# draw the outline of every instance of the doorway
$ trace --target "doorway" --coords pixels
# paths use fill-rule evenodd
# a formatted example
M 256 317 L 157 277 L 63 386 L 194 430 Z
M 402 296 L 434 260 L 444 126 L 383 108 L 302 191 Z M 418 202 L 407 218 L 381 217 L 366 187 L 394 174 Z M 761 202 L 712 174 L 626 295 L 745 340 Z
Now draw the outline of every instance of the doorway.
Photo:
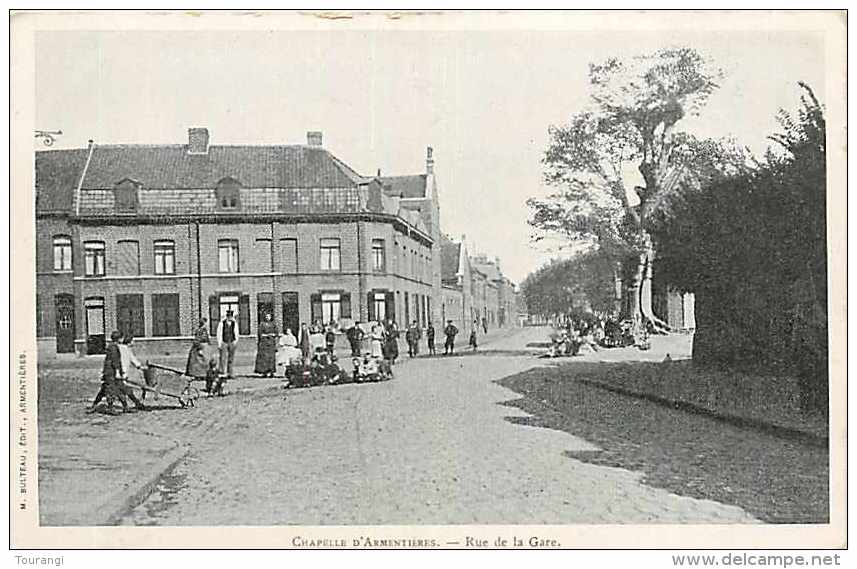
M 75 327 L 74 302 L 74 297 L 70 294 L 58 294 L 55 298 L 56 351 L 58 353 L 70 353 L 74 352 Z
M 86 328 L 87 354 L 105 354 L 105 331 L 104 302 L 103 298 L 98 297 L 96 298 L 87 298 L 84 304 L 85 308 Z

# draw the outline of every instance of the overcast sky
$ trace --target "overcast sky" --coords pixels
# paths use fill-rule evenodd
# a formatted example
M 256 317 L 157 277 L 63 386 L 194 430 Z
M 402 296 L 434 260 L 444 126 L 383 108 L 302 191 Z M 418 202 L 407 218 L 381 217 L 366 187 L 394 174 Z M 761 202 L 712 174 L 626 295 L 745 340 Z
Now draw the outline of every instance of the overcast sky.
M 779 107 L 794 109 L 800 93 L 796 81 L 807 81 L 824 102 L 823 45 L 814 34 L 729 32 L 666 36 L 654 33 L 476 32 L 384 32 L 38 32 L 36 46 L 36 128 L 64 131 L 55 147 L 84 147 L 88 138 L 100 143 L 184 143 L 188 126 L 208 126 L 213 144 L 248 143 L 304 143 L 306 130 L 322 130 L 326 147 L 361 174 L 407 174 L 424 172 L 426 146 L 434 146 L 444 231 L 456 238 L 466 233 L 469 249 L 500 257 L 505 274 L 517 282 L 555 253 L 531 248 L 525 199 L 544 192 L 540 160 L 547 143 L 547 127 L 564 121 L 588 102 L 587 65 L 613 55 L 623 57 L 668 45 L 686 45 L 700 49 L 728 73 L 700 118 L 688 121 L 685 128 L 704 136 L 732 136 L 758 153 L 766 147 L 765 137 L 778 128 L 773 117 Z

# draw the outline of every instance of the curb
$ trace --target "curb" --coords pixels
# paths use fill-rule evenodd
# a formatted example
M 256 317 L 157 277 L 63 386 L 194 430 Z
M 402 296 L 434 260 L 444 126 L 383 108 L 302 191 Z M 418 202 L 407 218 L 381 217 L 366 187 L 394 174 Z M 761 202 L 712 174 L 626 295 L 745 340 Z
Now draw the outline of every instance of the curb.
M 124 499 L 121 506 L 116 509 L 101 525 L 115 526 L 135 508 L 141 504 L 151 495 L 161 478 L 175 468 L 190 452 L 190 445 L 181 444 L 167 453 L 154 469 L 154 473 L 145 478 L 143 483 L 129 496 Z
M 720 412 L 689 402 L 672 399 L 613 385 L 595 380 L 579 378 L 575 380 L 587 385 L 622 395 L 644 400 L 663 406 L 706 417 L 738 427 L 755 429 L 778 437 L 796 441 L 810 446 L 822 448 L 829 448 L 829 437 L 820 435 L 794 428 L 787 427 L 759 419 L 749 418 L 727 413 Z

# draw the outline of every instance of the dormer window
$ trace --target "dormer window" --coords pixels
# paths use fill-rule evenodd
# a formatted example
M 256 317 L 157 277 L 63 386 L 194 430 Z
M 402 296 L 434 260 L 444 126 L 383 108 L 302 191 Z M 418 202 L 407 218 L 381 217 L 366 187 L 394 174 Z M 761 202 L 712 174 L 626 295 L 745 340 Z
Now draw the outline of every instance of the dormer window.
M 216 189 L 216 197 L 219 209 L 226 210 L 234 210 L 240 208 L 240 183 L 233 178 L 226 177 L 218 183 Z
M 138 191 L 141 184 L 133 180 L 125 178 L 114 186 L 114 197 L 115 207 L 118 212 L 133 212 L 137 211 L 138 205 Z

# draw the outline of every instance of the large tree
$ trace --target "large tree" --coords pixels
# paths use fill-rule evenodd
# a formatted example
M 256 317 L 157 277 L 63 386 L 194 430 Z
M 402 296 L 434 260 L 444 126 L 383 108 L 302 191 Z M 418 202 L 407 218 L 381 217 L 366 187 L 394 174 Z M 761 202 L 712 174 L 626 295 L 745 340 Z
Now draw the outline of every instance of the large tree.
M 543 159 L 546 183 L 555 190 L 548 198 L 528 200 L 533 213 L 530 223 L 547 233 L 559 233 L 573 240 L 589 242 L 625 264 L 630 317 L 645 317 L 657 325 L 667 326 L 653 314 L 651 306 L 651 275 L 655 249 L 651 236 L 652 223 L 669 205 L 676 188 L 684 184 L 700 184 L 700 178 L 713 175 L 728 166 L 740 166 L 744 161 L 744 152 L 731 143 L 701 140 L 677 128 L 683 118 L 700 113 L 723 74 L 694 49 L 671 48 L 621 61 L 615 58 L 590 67 L 591 106 L 573 115 L 567 124 L 550 127 L 550 143 Z
M 684 188 L 674 198 L 671 214 L 657 223 L 654 232 L 662 259 L 659 270 L 674 286 L 696 292 L 696 332 L 693 345 L 694 362 L 775 373 L 795 374 L 800 378 L 804 405 L 825 410 L 828 382 L 827 355 L 826 127 L 823 108 L 809 87 L 803 83 L 799 109 L 795 113 L 779 112 L 780 132 L 769 137 L 777 144 L 751 170 L 711 182 L 700 189 Z

